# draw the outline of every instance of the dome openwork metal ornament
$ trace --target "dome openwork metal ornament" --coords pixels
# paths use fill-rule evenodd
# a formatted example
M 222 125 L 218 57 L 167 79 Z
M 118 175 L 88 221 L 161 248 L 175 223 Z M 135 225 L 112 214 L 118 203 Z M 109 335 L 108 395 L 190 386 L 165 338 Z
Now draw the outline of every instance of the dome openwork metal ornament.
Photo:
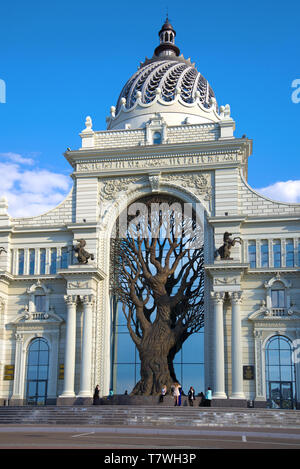
M 195 103 L 197 96 L 204 107 L 211 108 L 211 98 L 215 97 L 214 92 L 207 81 L 197 70 L 193 65 L 182 61 L 172 59 L 158 60 L 150 61 L 150 63 L 142 66 L 130 79 L 124 87 L 120 95 L 116 108 L 116 112 L 118 113 L 125 98 L 126 102 L 125 107 L 129 110 L 135 103 L 138 96 L 144 105 L 153 102 L 158 94 L 162 100 L 168 102 L 173 101 L 178 94 L 182 100 L 187 103 Z

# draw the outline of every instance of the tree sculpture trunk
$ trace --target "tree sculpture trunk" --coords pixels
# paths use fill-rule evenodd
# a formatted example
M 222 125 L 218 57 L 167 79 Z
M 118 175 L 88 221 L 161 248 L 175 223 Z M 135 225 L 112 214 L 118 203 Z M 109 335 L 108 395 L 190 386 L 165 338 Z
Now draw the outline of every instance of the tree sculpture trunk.
M 153 325 L 145 334 L 140 344 L 137 346 L 141 362 L 141 378 L 134 388 L 131 394 L 138 394 L 153 395 L 160 393 L 163 386 L 165 385 L 169 391 L 174 381 L 170 373 L 170 370 L 168 360 L 169 353 L 174 345 L 175 341 L 174 333 L 168 324 L 164 321 L 158 320 Z

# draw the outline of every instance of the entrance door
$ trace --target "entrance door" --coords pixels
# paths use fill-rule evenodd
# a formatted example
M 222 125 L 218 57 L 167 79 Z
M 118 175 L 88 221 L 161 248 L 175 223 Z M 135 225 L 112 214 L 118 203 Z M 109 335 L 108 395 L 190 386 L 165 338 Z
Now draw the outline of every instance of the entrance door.
M 269 394 L 271 402 L 273 408 L 293 409 L 294 405 L 293 398 L 293 383 L 288 381 L 287 382 L 281 381 L 269 381 Z
M 48 373 L 49 367 L 49 347 L 47 341 L 42 338 L 37 338 L 31 342 L 28 350 L 27 365 L 27 392 L 26 394 L 27 404 L 32 405 L 45 405 L 47 396 Z
M 27 404 L 30 405 L 45 405 L 46 401 L 47 391 L 47 380 L 28 380 L 27 383 Z

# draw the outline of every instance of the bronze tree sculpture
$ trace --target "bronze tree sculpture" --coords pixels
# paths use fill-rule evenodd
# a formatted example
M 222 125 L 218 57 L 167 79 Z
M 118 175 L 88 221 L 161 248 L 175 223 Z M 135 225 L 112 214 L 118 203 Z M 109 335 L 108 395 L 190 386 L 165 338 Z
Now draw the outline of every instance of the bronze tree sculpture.
M 179 213 L 184 205 L 174 199 L 151 196 L 138 201 L 147 208 L 132 229 L 129 216 L 129 228 L 123 236 L 119 238 L 115 244 L 114 256 L 116 269 L 115 274 L 115 292 L 121 302 L 130 335 L 138 350 L 141 362 L 141 377 L 131 394 L 153 395 L 160 393 L 162 386 L 166 385 L 169 391 L 174 382 L 177 381 L 173 365 L 173 361 L 176 354 L 190 335 L 200 330 L 204 321 L 204 304 L 203 297 L 204 283 L 203 260 L 203 242 L 199 243 L 195 220 L 191 217 L 180 218 Z M 162 202 L 165 209 L 160 209 Z M 175 203 L 178 210 L 174 210 Z M 153 210 L 154 205 L 157 210 Z

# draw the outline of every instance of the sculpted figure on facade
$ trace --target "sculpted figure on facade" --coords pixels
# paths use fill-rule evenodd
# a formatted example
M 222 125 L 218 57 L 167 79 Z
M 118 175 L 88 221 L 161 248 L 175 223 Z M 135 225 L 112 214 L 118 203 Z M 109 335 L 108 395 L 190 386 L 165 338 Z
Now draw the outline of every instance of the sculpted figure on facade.
M 74 247 L 73 248 L 79 264 L 87 264 L 89 259 L 94 260 L 94 255 L 85 250 L 86 242 L 84 239 L 80 239 L 79 241 L 78 239 L 78 244 Z
M 232 233 L 226 232 L 225 231 L 223 238 L 223 244 L 216 252 L 216 257 L 220 256 L 221 259 L 229 260 L 233 260 L 230 256 L 231 252 L 231 248 L 238 242 L 241 244 L 241 240 L 242 241 L 240 237 L 236 237 L 232 239 L 230 236 L 232 236 Z

